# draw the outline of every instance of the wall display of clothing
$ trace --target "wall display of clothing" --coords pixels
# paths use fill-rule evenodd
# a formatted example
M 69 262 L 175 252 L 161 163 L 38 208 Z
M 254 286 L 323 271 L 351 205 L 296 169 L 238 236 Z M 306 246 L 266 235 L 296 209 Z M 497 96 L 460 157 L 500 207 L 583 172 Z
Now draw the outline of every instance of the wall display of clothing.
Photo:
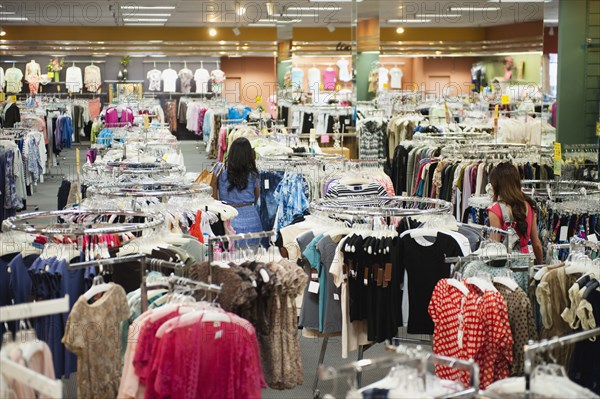
M 39 64 L 34 61 L 36 60 L 32 60 L 26 65 L 25 72 L 25 77 L 24 75 L 25 80 L 28 84 L 29 91 L 31 94 L 35 94 L 38 92 L 40 79 L 41 75 L 41 69 Z
M 278 114 L 288 128 L 296 128 L 299 133 L 310 133 L 311 129 L 315 129 L 316 135 L 322 135 L 333 132 L 333 128 L 335 121 L 335 116 L 339 117 L 340 127 L 340 132 L 345 132 L 349 126 L 355 126 L 355 121 L 352 116 L 353 112 L 353 108 L 347 106 L 323 105 L 296 105 L 286 104 L 280 101 L 279 104 Z

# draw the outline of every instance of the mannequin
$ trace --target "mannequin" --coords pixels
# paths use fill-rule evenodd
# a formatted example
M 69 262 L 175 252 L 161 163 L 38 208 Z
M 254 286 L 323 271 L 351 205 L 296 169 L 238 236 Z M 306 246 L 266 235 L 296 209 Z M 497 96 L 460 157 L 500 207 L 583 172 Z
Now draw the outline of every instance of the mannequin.
M 35 60 L 31 60 L 26 66 L 25 73 L 25 79 L 28 83 L 30 94 L 34 94 L 38 93 L 39 88 L 39 84 L 41 73 L 41 69 L 39 64 Z

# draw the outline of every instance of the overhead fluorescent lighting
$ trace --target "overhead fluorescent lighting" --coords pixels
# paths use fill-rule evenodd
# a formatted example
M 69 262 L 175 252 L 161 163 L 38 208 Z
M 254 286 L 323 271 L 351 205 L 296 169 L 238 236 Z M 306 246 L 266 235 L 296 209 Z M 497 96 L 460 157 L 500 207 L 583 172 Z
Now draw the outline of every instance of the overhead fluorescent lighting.
M 0 11 L 0 15 L 13 15 L 16 13 L 13 11 Z
M 302 20 L 300 19 L 276 19 L 278 20 L 272 19 L 260 19 L 256 22 L 261 23 L 274 23 L 278 24 L 297 23 L 302 22 Z
M 496 11 L 500 10 L 500 7 L 496 6 L 488 6 L 484 7 L 450 7 L 449 10 L 452 11 Z
M 548 3 L 552 1 L 553 0 L 488 0 L 489 3 Z
M 128 18 L 129 17 L 169 17 L 173 15 L 170 13 L 141 13 L 133 12 L 135 13 L 126 14 Z
M 150 57 L 157 58 L 162 58 L 166 57 L 166 54 L 150 54 Z
M 416 18 L 451 18 L 462 17 L 463 14 L 446 14 L 441 13 L 437 14 L 418 14 L 417 13 Z
M 544 23 L 547 24 L 558 24 L 559 20 L 557 19 L 544 19 Z
M 274 23 L 251 23 L 247 25 L 249 26 L 258 27 L 276 27 L 276 24 Z
M 169 20 L 166 18 L 124 18 L 123 20 L 126 22 L 166 22 Z
M 125 26 L 163 26 L 166 24 L 164 23 L 124 23 Z
M 126 6 L 121 6 L 121 9 L 134 10 L 173 10 L 177 7 L 173 6 L 148 6 L 128 5 L 124 5 Z
M 292 6 L 285 8 L 285 10 L 290 11 L 322 11 L 320 10 L 329 11 L 337 11 L 342 10 L 342 8 L 337 6 L 329 6 L 326 5 L 322 6 L 314 6 L 304 7 L 296 6 Z
M 0 17 L 0 21 L 28 21 L 28 18 L 26 17 Z
M 309 0 L 309 2 L 316 3 L 350 3 L 354 0 Z M 364 0 L 356 0 L 356 2 L 361 2 Z
M 391 19 L 386 21 L 389 23 L 393 23 L 391 24 L 398 23 L 426 23 L 431 22 L 431 19 Z

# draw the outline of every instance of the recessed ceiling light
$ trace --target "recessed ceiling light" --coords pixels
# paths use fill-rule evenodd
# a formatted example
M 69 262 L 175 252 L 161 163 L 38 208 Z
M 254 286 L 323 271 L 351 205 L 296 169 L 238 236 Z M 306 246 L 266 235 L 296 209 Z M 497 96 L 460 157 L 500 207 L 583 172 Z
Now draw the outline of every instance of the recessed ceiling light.
M 4 29 L 0 27 L 0 36 L 5 36 L 7 34 L 5 30 Z
M 226 41 L 222 40 L 218 43 L 221 45 L 225 45 L 226 43 Z
M 400 27 L 399 26 L 396 30 L 396 33 L 401 34 L 403 34 L 405 32 L 404 28 Z
M 121 6 L 121 9 L 134 10 L 173 10 L 177 7 L 173 6 L 148 6 L 128 5 L 124 5 L 126 6 Z
M 209 35 L 212 37 L 216 36 L 218 32 L 217 31 L 215 28 L 210 28 L 209 31 Z
M 431 19 L 391 19 L 386 21 L 389 23 L 426 23 L 431 22 Z
M 169 20 L 166 18 L 124 18 L 123 20 L 126 22 L 165 22 Z
M 558 24 L 559 20 L 557 19 L 544 19 L 544 23 L 547 24 Z

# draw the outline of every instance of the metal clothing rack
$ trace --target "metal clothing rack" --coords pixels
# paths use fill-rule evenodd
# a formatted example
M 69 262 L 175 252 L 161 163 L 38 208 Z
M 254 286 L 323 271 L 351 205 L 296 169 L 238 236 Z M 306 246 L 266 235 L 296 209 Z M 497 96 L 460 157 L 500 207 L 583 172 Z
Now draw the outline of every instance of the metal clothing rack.
M 550 249 L 572 249 L 576 246 L 582 246 L 597 250 L 600 250 L 600 242 L 598 242 L 587 240 L 574 236 L 570 239 L 570 243 L 560 244 L 549 244 Z
M 486 255 L 482 255 L 470 254 L 465 256 L 449 257 L 445 257 L 445 263 L 453 263 L 475 261 L 482 261 L 505 260 L 511 261 L 518 260 L 527 260 L 532 262 L 534 258 L 534 254 L 512 253 L 506 253 L 508 254 Z
M 364 196 L 356 198 L 344 198 L 340 200 L 335 198 L 326 198 L 315 200 L 309 206 L 310 214 L 323 214 L 329 217 L 337 218 L 372 217 L 400 217 L 430 214 L 452 214 L 452 204 L 443 200 L 428 198 L 396 196 L 379 196 L 368 197 Z M 313 384 L 314 397 L 318 396 L 317 388 L 319 376 L 319 368 L 323 363 L 328 344 L 329 335 L 324 335 L 321 347 L 317 371 Z M 364 351 L 371 346 L 358 345 L 358 361 L 363 358 Z M 416 342 L 415 340 L 407 339 L 406 341 Z M 356 378 L 360 382 L 360 375 Z
M 97 196 L 114 198 L 118 197 L 121 198 L 125 197 L 144 198 L 151 197 L 162 198 L 182 196 L 183 197 L 190 196 L 201 196 L 210 197 L 212 193 L 212 189 L 209 185 L 203 184 L 160 183 L 155 181 L 154 183 L 123 183 L 118 185 L 92 186 L 87 189 L 87 193 L 90 198 Z
M 223 291 L 223 282 L 219 285 L 211 284 L 182 277 L 171 275 L 168 280 L 169 286 L 169 292 L 173 294 L 175 286 L 183 286 L 188 287 L 194 290 L 201 290 L 210 293 L 221 294 Z
M 377 368 L 389 368 L 398 365 L 404 365 L 411 366 L 417 369 L 423 382 L 423 387 L 426 387 L 426 382 L 427 364 L 443 365 L 468 371 L 470 372 L 470 379 L 471 387 L 464 391 L 454 393 L 451 397 L 459 397 L 464 395 L 477 393 L 479 389 L 479 365 L 473 360 L 463 360 L 435 354 L 422 350 L 420 346 L 415 349 L 391 355 L 368 359 L 362 359 L 340 367 L 331 367 L 319 366 L 319 379 L 324 381 L 346 377 L 350 378 L 355 377 L 357 386 L 361 386 L 358 377 L 364 371 Z
M 600 328 L 596 328 L 594 329 L 580 332 L 560 337 L 553 338 L 549 340 L 544 340 L 536 343 L 532 341 L 528 344 L 524 346 L 524 360 L 525 382 L 525 390 L 526 398 L 530 398 L 532 393 L 531 390 L 531 374 L 535 365 L 536 357 L 538 353 L 547 351 L 556 347 L 562 347 L 566 345 L 586 340 L 590 338 L 600 336 Z
M 14 379 L 27 386 L 30 387 L 45 397 L 58 399 L 63 397 L 63 385 L 60 379 L 56 380 L 52 379 L 25 366 L 17 363 L 3 356 L 0 360 L 0 368 L 2 376 Z M 5 322 L 62 313 L 69 311 L 69 297 L 67 294 L 64 298 L 0 307 L 0 322 Z
M 236 241 L 252 239 L 270 238 L 273 243 L 275 240 L 276 232 L 271 230 L 272 231 L 266 231 L 250 233 L 245 233 L 230 235 L 217 236 L 209 237 L 207 241 L 208 247 L 208 261 L 209 265 L 208 283 L 212 285 L 212 264 L 214 260 L 214 253 L 215 245 L 221 243 L 230 243 Z
M 379 196 L 375 197 L 362 197 L 344 198 L 340 200 L 333 198 L 325 198 L 316 200 L 311 203 L 309 208 L 312 213 L 323 213 L 336 216 L 390 217 L 413 216 L 427 214 L 450 214 L 452 211 L 452 204 L 446 201 L 437 199 L 421 197 L 389 196 Z

